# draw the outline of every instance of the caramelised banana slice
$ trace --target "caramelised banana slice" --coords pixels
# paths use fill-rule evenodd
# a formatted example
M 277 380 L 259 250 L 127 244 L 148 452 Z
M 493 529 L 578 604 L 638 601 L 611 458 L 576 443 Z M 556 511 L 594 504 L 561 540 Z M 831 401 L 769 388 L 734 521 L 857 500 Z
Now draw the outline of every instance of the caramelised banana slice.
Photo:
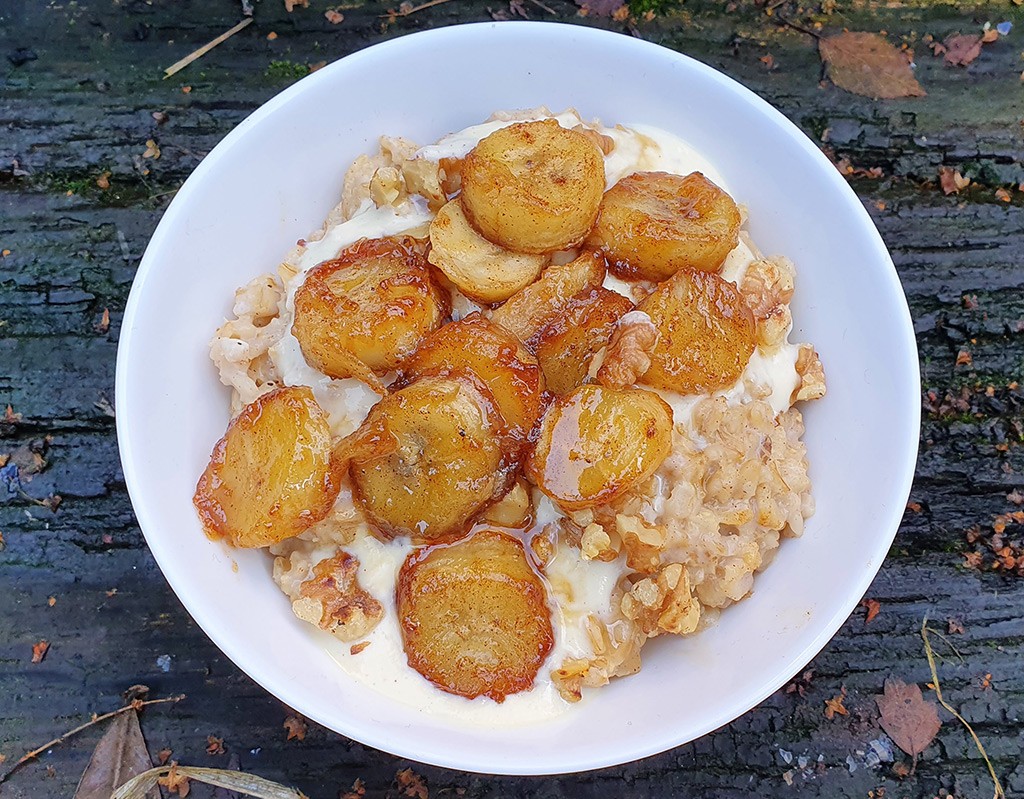
M 426 377 L 389 395 L 372 408 L 360 429 L 338 446 L 339 456 L 348 460 L 356 499 L 376 526 L 387 535 L 408 535 L 418 540 L 428 541 L 466 531 L 480 511 L 503 494 L 509 483 L 509 470 L 501 444 L 501 421 L 490 407 L 490 401 L 467 379 Z
M 607 344 L 618 319 L 633 308 L 633 302 L 613 291 L 599 287 L 580 293 L 569 300 L 529 342 L 534 349 L 550 390 L 559 395 L 569 393 L 584 382 L 593 356 Z
M 461 171 L 461 203 L 470 222 L 488 240 L 510 250 L 527 253 L 547 253 L 573 246 L 582 241 L 594 224 L 605 186 L 604 160 L 601 151 L 582 133 L 561 127 L 555 120 L 517 123 L 498 130 L 481 140 L 464 160 Z
M 684 268 L 662 284 L 638 306 L 640 311 L 646 312 L 658 331 L 657 343 L 650 354 L 651 364 L 641 380 L 645 384 L 686 394 L 706 393 L 730 386 L 737 380 L 745 368 L 755 347 L 756 327 L 753 315 L 743 296 L 734 284 L 712 273 Z
M 662 399 L 652 392 L 632 388 L 614 389 L 588 384 L 557 400 L 549 409 L 542 422 L 537 444 L 526 464 L 526 474 L 541 490 L 566 510 L 578 510 L 607 503 L 619 497 L 651 476 L 670 453 L 673 424 L 672 411 Z
M 308 387 L 284 387 L 263 395 L 245 407 L 230 424 L 224 436 L 214 447 L 209 464 L 198 482 L 193 500 L 206 534 L 212 538 L 223 538 L 238 547 L 262 547 L 296 536 L 326 516 L 338 495 L 341 479 L 341 466 L 332 458 L 332 444 L 327 416 L 316 402 Z
M 605 194 L 597 222 L 586 243 L 605 252 L 611 270 L 620 277 L 658 281 L 666 279 L 683 267 L 718 272 L 726 256 L 737 245 L 741 218 L 736 204 L 728 194 L 697 171 L 684 177 L 662 172 L 638 172 L 623 178 Z
M 341 252 L 336 259 L 324 262 L 311 269 L 295 296 L 295 318 L 292 330 L 308 363 L 331 378 L 362 377 L 368 368 L 379 375 L 393 369 L 416 348 L 425 335 L 440 326 L 450 311 L 450 300 L 433 279 L 430 265 L 411 239 L 386 239 L 362 240 Z
M 409 383 L 426 376 L 468 377 L 481 382 L 506 426 L 508 445 L 518 450 L 532 442 L 544 405 L 544 378 L 536 359 L 515 336 L 476 312 L 457 322 L 448 324 L 428 336 L 403 366 L 402 381 Z
M 529 690 L 554 641 L 545 587 L 528 562 L 520 540 L 496 530 L 483 530 L 453 545 L 433 546 L 411 554 L 400 571 L 397 589 L 397 609 L 405 651 L 410 666 L 443 691 L 471 698 L 486 696 L 500 703 L 510 694 Z
M 597 252 L 588 252 L 581 255 L 569 263 L 549 266 L 539 279 L 511 297 L 491 314 L 491 320 L 513 333 L 522 341 L 528 341 L 559 311 L 578 293 L 601 286 L 606 274 L 605 258 Z
M 431 250 L 428 254 L 429 262 L 436 266 L 467 296 L 477 301 L 490 304 L 503 301 L 534 281 L 547 261 L 547 256 L 512 252 L 487 240 L 471 226 L 462 209 L 460 201 L 456 199 L 449 202 L 440 209 L 430 227 Z

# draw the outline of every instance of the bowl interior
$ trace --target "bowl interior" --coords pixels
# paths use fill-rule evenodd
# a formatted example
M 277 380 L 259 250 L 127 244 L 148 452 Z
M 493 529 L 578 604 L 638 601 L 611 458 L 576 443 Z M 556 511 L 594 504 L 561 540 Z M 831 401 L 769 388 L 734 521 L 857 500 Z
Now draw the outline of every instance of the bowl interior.
M 364 743 L 423 762 L 483 772 L 539 774 L 585 770 L 633 760 L 693 739 L 730 721 L 780 687 L 829 640 L 860 599 L 886 554 L 903 510 L 914 467 L 919 422 L 917 357 L 906 303 L 885 247 L 855 195 L 812 143 L 778 113 L 734 82 L 693 60 L 628 37 L 572 26 L 537 23 L 497 23 L 455 27 L 409 36 L 355 54 L 312 74 L 253 114 L 210 154 L 178 194 L 152 238 L 133 287 L 122 332 L 117 374 L 118 430 L 125 475 L 143 532 L 165 575 L 191 614 L 225 653 L 265 688 L 308 717 Z M 230 310 L 234 289 L 260 273 L 271 272 L 296 239 L 317 228 L 339 196 L 342 177 L 353 157 L 373 150 L 380 134 L 400 135 L 425 143 L 502 110 L 539 106 L 577 108 L 585 118 L 658 125 L 684 138 L 716 165 L 736 199 L 749 207 L 751 233 L 764 251 L 788 255 L 798 266 L 794 340 L 814 342 L 826 368 L 829 396 L 806 408 L 806 436 L 817 509 L 802 539 L 785 542 L 771 567 L 756 578 L 754 596 L 725 612 L 717 626 L 691 639 L 657 640 L 646 651 L 641 674 L 615 682 L 555 721 L 519 728 L 469 729 L 420 713 L 350 680 L 296 618 L 269 577 L 270 561 L 263 553 L 231 551 L 204 538 L 190 501 L 197 478 L 227 422 L 227 393 L 207 356 L 207 341 Z

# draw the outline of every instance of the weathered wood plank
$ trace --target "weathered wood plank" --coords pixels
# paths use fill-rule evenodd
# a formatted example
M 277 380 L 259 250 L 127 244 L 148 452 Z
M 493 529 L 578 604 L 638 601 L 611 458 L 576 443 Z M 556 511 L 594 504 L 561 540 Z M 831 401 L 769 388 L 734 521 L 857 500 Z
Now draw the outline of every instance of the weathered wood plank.
M 23 487 L 32 498 L 64 497 L 56 514 L 20 497 L 0 500 L 0 597 L 0 752 L 9 757 L 117 704 L 124 687 L 142 681 L 162 695 L 186 691 L 187 703 L 145 713 L 143 727 L 153 753 L 167 744 L 182 761 L 222 766 L 227 759 L 205 754 L 207 734 L 221 736 L 247 769 L 302 787 L 310 796 L 331 797 L 361 777 L 371 798 L 389 795 L 394 772 L 407 764 L 312 726 L 305 742 L 285 742 L 281 724 L 288 711 L 234 668 L 184 613 L 155 566 L 134 521 L 118 464 L 112 419 L 94 403 L 111 396 L 118 324 L 138 257 L 168 198 L 201 157 L 237 122 L 311 63 L 332 59 L 401 32 L 488 17 L 493 7 L 481 0 L 460 0 L 385 26 L 382 3 L 352 4 L 341 27 L 328 25 L 317 8 L 288 14 L 273 0 L 258 4 L 257 23 L 170 81 L 160 81 L 160 69 L 237 21 L 238 4 L 133 0 L 118 4 L 16 4 L 0 9 L 0 54 L 33 46 L 40 59 L 0 73 L 0 245 L 13 252 L 0 263 L 0 411 L 9 401 L 25 419 L 0 426 L 0 453 L 49 434 L 48 468 Z M 1022 581 L 963 567 L 964 531 L 1017 508 L 1006 496 L 1023 485 L 1021 376 L 1024 346 L 1024 207 L 994 201 L 993 188 L 1022 181 L 1018 49 L 1013 39 L 996 42 L 968 69 L 950 69 L 926 52 L 920 36 L 972 30 L 995 14 L 1024 26 L 1021 8 L 843 1 L 835 14 L 783 9 L 821 30 L 882 29 L 913 44 L 926 99 L 874 102 L 821 85 L 814 39 L 776 24 L 756 4 L 691 0 L 678 10 L 637 26 L 642 36 L 686 51 L 736 77 L 776 104 L 808 133 L 860 167 L 882 166 L 883 180 L 854 182 L 893 254 L 912 308 L 922 360 L 925 418 L 918 474 L 912 495 L 921 512 L 908 511 L 889 558 L 869 592 L 883 610 L 869 625 L 858 611 L 816 660 L 806 695 L 780 693 L 721 731 L 656 758 L 591 774 L 537 780 L 481 777 L 422 767 L 434 795 L 539 796 L 863 797 L 881 785 L 889 796 L 934 797 L 943 788 L 962 798 L 991 796 L 984 764 L 956 722 L 947 721 L 912 778 L 899 782 L 887 764 L 869 768 L 863 755 L 880 733 L 872 698 L 890 673 L 923 683 L 929 679 L 917 629 L 926 612 L 941 630 L 948 617 L 963 620 L 965 633 L 951 637 L 964 661 L 939 644 L 943 687 L 981 734 L 1011 795 L 1024 795 L 1024 689 Z M 70 796 L 100 731 L 50 753 L 3 788 L 4 797 Z M 948 199 L 933 185 L 940 164 L 958 168 L 981 185 Z M 823 719 L 824 702 L 844 686 L 851 716 Z M 551 0 L 559 19 L 619 27 L 575 16 L 575 4 Z M 44 663 L 30 665 L 31 644 L 44 637 L 53 645 Z M 159 141 L 161 159 L 140 159 L 148 138 Z M 105 307 L 112 313 L 109 332 L 94 330 Z M 108 170 L 112 188 L 103 192 L 94 181 Z M 955 364 L 961 349 L 971 353 L 971 364 Z M 170 121 L 158 125 L 151 112 L 167 112 Z M 170 655 L 168 672 L 156 659 Z

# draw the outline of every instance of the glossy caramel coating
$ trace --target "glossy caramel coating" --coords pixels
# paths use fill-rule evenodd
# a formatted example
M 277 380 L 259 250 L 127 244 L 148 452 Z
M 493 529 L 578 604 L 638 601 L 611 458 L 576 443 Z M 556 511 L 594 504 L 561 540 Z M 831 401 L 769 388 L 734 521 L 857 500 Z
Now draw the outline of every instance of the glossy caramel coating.
M 529 689 L 555 642 L 544 584 L 528 562 L 522 543 L 508 533 L 484 529 L 454 544 L 429 547 L 410 554 L 400 572 L 395 596 L 404 649 L 410 666 L 443 691 L 470 698 L 485 696 L 502 703 L 506 696 Z
M 569 512 L 612 502 L 652 475 L 670 453 L 673 424 L 672 411 L 662 399 L 652 392 L 634 388 L 612 389 L 586 383 L 570 394 L 557 399 L 545 415 L 536 447 L 526 463 L 526 474 L 544 493 Z
M 441 325 L 450 312 L 450 301 L 433 276 L 430 265 L 413 239 L 386 239 L 362 240 L 344 250 L 337 258 L 322 263 L 311 269 L 295 295 L 295 317 L 292 332 L 298 340 L 306 361 L 314 368 L 333 378 L 361 377 L 366 369 L 380 375 L 398 366 L 418 345 L 427 334 Z
M 739 378 L 754 351 L 756 340 L 756 324 L 750 308 L 734 284 L 713 273 L 684 269 L 663 283 L 639 305 L 639 310 L 646 312 L 658 330 L 657 343 L 650 354 L 651 364 L 641 380 L 645 384 L 686 394 L 706 393 L 730 386 Z
M 610 270 L 622 278 L 662 281 L 683 267 L 718 272 L 728 253 L 737 245 L 741 218 L 736 204 L 727 193 L 698 172 L 683 177 L 663 172 L 639 172 L 623 178 L 604 195 L 598 220 L 587 242 L 588 246 L 600 249 L 607 255 Z
M 245 407 L 229 425 L 225 434 L 215 446 L 208 465 L 198 482 L 193 500 L 206 534 L 212 538 L 222 538 L 239 547 L 263 547 L 297 535 L 326 516 L 338 495 L 342 469 L 332 456 L 332 444 L 327 416 L 316 402 L 310 389 L 305 387 L 284 387 L 263 395 Z

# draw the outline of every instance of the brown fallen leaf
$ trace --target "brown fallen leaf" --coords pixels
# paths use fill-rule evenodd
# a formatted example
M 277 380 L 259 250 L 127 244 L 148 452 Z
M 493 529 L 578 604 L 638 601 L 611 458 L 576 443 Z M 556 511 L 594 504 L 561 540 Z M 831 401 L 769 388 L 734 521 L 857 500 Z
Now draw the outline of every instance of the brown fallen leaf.
M 105 191 L 110 188 L 110 181 L 109 179 L 112 173 L 109 171 L 104 171 L 97 177 L 95 182 L 98 188 Z
M 819 39 L 819 54 L 827 69 L 829 77 L 835 85 L 847 91 L 867 97 L 888 99 L 923 96 L 927 94 L 915 77 L 906 56 L 880 35 L 866 32 L 846 32 Z
M 973 361 L 971 354 L 966 350 L 960 350 L 957 355 L 955 362 L 957 366 L 967 365 L 971 365 Z
M 221 755 L 225 753 L 225 750 L 223 744 L 223 738 L 216 737 L 211 734 L 207 738 L 207 743 L 206 752 L 210 755 Z
M 415 772 L 410 768 L 406 768 L 396 773 L 395 779 L 396 785 L 400 792 L 399 796 L 408 797 L 411 799 L 430 799 L 424 778 Z
M 309 0 L 284 0 L 285 9 L 289 14 L 296 8 L 298 7 L 309 8 Z
M 364 781 L 358 778 L 354 781 L 350 790 L 340 794 L 339 799 L 363 799 L 366 793 Z
M 73 799 L 108 799 L 116 789 L 135 776 L 151 768 L 152 764 L 141 731 L 136 711 L 130 710 L 115 717 L 96 747 L 76 789 Z M 154 788 L 145 794 L 146 799 L 159 799 L 159 791 Z
M 951 66 L 965 66 L 977 59 L 981 52 L 983 43 L 981 36 L 973 34 L 966 35 L 962 34 L 953 34 L 945 39 L 943 43 L 944 49 L 944 63 Z
M 48 596 L 47 604 L 49 607 L 53 607 L 57 604 L 57 600 L 55 596 L 50 596 L 49 598 Z
M 1022 493 L 1020 489 L 1015 489 L 1006 496 L 1007 501 L 1019 506 L 1024 504 L 1024 493 Z
M 995 193 L 995 197 L 1000 201 L 1008 203 L 1012 201 L 1012 196 L 1009 191 L 1001 187 L 996 189 Z
M 168 761 L 170 757 L 173 753 L 172 749 L 165 747 L 160 750 L 157 754 L 157 765 L 165 765 Z
M 921 513 L 923 509 L 921 504 L 914 501 L 909 501 L 907 504 L 907 509 L 914 513 Z
M 339 24 L 343 22 L 345 18 L 343 14 L 336 9 L 332 8 L 325 11 L 324 16 L 327 21 L 332 24 Z
M 31 663 L 36 664 L 41 663 L 44 659 L 50 647 L 49 641 L 41 640 L 32 645 L 32 656 Z
M 157 160 L 161 157 L 161 151 L 158 145 L 154 139 L 148 139 L 146 142 L 146 149 L 141 158 Z
M 865 625 L 869 623 L 879 614 L 881 605 L 877 600 L 865 598 L 861 604 L 866 608 Z
M 947 634 L 963 634 L 965 630 L 962 620 L 958 618 L 951 617 L 947 619 Z
M 104 308 L 101 319 L 94 327 L 94 329 L 97 333 L 104 334 L 108 332 L 110 327 L 110 313 L 108 308 Z
M 940 167 L 939 172 L 939 181 L 944 194 L 948 195 L 956 193 L 969 186 L 971 182 L 969 178 L 962 176 L 960 172 L 950 167 Z
M 304 740 L 308 728 L 304 720 L 300 716 L 291 715 L 286 718 L 283 724 L 284 729 L 288 732 L 286 740 L 290 740 L 295 739 L 300 741 Z
M 912 757 L 915 764 L 918 756 L 925 750 L 939 732 L 941 724 L 936 703 L 923 700 L 921 688 L 915 683 L 907 684 L 897 678 L 890 678 L 885 681 L 883 694 L 875 698 L 881 717 L 881 727 L 898 747 Z
M 169 793 L 177 793 L 181 799 L 187 797 L 190 791 L 189 777 L 183 774 L 178 773 L 176 761 L 172 761 L 168 773 L 164 776 L 158 779 L 158 784 L 166 788 Z
M 826 719 L 831 720 L 837 715 L 848 716 L 849 712 L 844 705 L 844 700 L 847 694 L 846 686 L 843 686 L 840 693 L 830 699 L 825 701 L 826 706 L 824 712 Z
M 625 5 L 625 0 L 575 0 L 576 5 L 580 7 L 580 15 L 585 16 L 611 17 Z
M 8 404 L 6 407 L 3 419 L 4 423 L 14 424 L 23 420 L 23 414 L 14 411 L 12 405 Z

